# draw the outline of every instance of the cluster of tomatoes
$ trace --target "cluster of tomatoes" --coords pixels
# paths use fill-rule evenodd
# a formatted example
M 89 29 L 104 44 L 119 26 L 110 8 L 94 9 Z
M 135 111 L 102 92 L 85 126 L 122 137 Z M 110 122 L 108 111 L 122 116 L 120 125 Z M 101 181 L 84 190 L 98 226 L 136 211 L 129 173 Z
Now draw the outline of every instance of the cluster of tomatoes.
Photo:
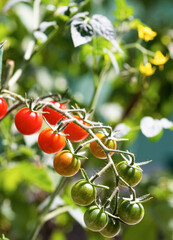
M 144 208 L 140 201 L 128 200 L 123 200 L 118 203 L 118 207 L 114 215 L 110 215 L 104 206 L 100 207 L 95 201 L 97 194 L 96 189 L 97 185 L 93 184 L 92 180 L 89 180 L 87 176 L 83 175 L 85 178 L 78 181 L 72 186 L 71 193 L 72 198 L 75 203 L 81 206 L 86 206 L 91 205 L 84 214 L 84 221 L 87 227 L 92 231 L 98 232 L 105 237 L 111 238 L 117 235 L 120 231 L 122 222 L 129 225 L 134 225 L 138 223 L 143 219 L 144 215 Z M 122 161 L 116 165 L 117 172 L 120 178 L 119 184 L 124 187 L 127 187 L 127 183 L 131 187 L 135 186 L 141 181 L 142 177 L 142 169 L 138 166 L 132 166 L 128 163 L 126 161 Z M 101 159 L 106 158 L 106 154 L 105 153 L 98 143 L 94 141 L 90 143 L 90 149 L 94 156 Z M 97 135 L 106 146 L 112 149 L 116 149 L 116 140 L 107 139 L 101 132 L 95 135 Z M 111 151 L 110 155 L 114 154 Z
M 30 135 L 39 131 L 42 126 L 44 117 L 49 125 L 49 126 L 40 132 L 38 138 L 38 144 L 42 151 L 48 154 L 55 154 L 53 165 L 56 172 L 63 176 L 67 177 L 72 176 L 78 172 L 81 166 L 80 159 L 74 153 L 69 150 L 64 150 L 66 143 L 66 138 L 73 142 L 80 142 L 84 140 L 88 137 L 89 133 L 84 129 L 72 121 L 69 121 L 64 127 L 62 132 L 59 130 L 53 130 L 51 126 L 55 126 L 62 119 L 67 119 L 64 115 L 53 109 L 47 106 L 43 106 L 42 112 L 32 110 L 28 107 L 21 108 L 15 115 L 15 125 L 19 132 L 24 135 Z M 141 221 L 144 215 L 144 209 L 141 203 L 136 201 L 126 200 L 121 201 L 118 206 L 118 211 L 112 216 L 107 212 L 103 206 L 101 207 L 97 205 L 95 201 L 97 193 L 96 188 L 97 186 L 90 180 L 84 176 L 84 178 L 78 181 L 72 186 L 71 195 L 74 202 L 81 206 L 87 206 L 95 202 L 94 204 L 87 209 L 84 215 L 84 220 L 86 225 L 90 230 L 99 232 L 106 237 L 113 237 L 119 233 L 121 226 L 121 222 L 131 225 L 136 224 Z M 141 181 L 142 175 L 142 171 L 140 167 L 129 163 L 126 161 L 122 161 L 116 165 L 116 169 L 120 178 L 119 184 L 125 187 L 134 187 Z M 107 137 L 102 131 L 94 134 L 107 148 L 116 150 L 117 146 L 117 143 L 115 139 Z M 96 157 L 102 159 L 108 158 L 105 152 L 98 142 L 94 140 L 90 142 L 90 152 Z M 2 98 L 0 98 L 0 120 L 6 115 L 8 107 L 6 101 Z M 66 105 L 55 101 L 50 102 L 57 108 L 55 109 L 67 110 Z M 72 116 L 85 126 L 89 126 L 89 124 L 83 120 L 77 115 Z M 114 152 L 110 152 L 110 156 L 114 154 Z
M 25 135 L 29 135 L 33 134 L 37 132 L 41 129 L 43 122 L 43 116 L 49 124 L 49 127 L 45 128 L 39 133 L 38 140 L 38 145 L 42 151 L 48 154 L 55 154 L 53 165 L 56 172 L 63 176 L 67 177 L 72 176 L 78 172 L 80 168 L 81 164 L 80 160 L 76 158 L 74 154 L 69 150 L 64 150 L 66 143 L 66 138 L 73 142 L 79 142 L 85 139 L 89 135 L 86 131 L 73 122 L 69 122 L 62 132 L 60 132 L 57 130 L 53 130 L 50 126 L 55 126 L 62 118 L 66 119 L 62 114 L 49 107 L 43 106 L 42 113 L 30 110 L 27 106 L 19 110 L 15 116 L 15 125 L 19 132 Z M 66 105 L 55 101 L 50 102 L 57 108 L 63 110 L 67 109 Z M 77 115 L 73 115 L 73 117 L 82 123 L 88 125 Z

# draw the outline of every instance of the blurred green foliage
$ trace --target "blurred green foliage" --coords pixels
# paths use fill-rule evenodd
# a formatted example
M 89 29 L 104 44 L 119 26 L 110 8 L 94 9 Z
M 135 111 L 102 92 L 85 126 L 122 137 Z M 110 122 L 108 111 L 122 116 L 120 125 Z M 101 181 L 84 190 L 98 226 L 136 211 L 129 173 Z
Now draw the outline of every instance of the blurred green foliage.
M 173 21 L 172 16 L 173 2 L 169 0 L 142 1 L 132 0 L 127 1 L 127 6 L 124 0 L 109 1 L 103 0 L 89 1 L 81 11 L 88 11 L 93 14 L 100 13 L 111 19 L 116 30 L 116 39 L 122 39 L 119 46 L 123 48 L 123 44 L 135 42 L 137 38 L 137 25 L 141 22 L 149 25 L 158 35 L 152 42 L 142 43 L 145 48 L 155 51 L 160 50 L 165 54 L 169 51 L 170 59 L 162 71 L 157 69 L 155 74 L 144 81 L 138 69 L 143 56 L 140 52 L 133 49 L 129 51 L 124 49 L 124 55 L 116 52 L 115 57 L 120 69 L 118 77 L 112 65 L 109 54 L 104 49 L 110 50 L 112 46 L 109 41 L 101 37 L 94 39 L 90 43 L 74 48 L 68 23 L 70 12 L 75 12 L 75 8 L 85 1 L 53 0 L 41 0 L 41 22 L 56 22 L 59 28 L 58 34 L 42 49 L 39 54 L 35 54 L 30 62 L 24 61 L 23 57 L 30 39 L 36 41 L 38 47 L 42 45 L 54 28 L 53 24 L 43 32 L 33 36 L 33 0 L 11 2 L 16 4 L 8 5 L 11 1 L 1 0 L 0 5 L 0 42 L 7 40 L 4 46 L 3 59 L 3 77 L 5 73 L 7 59 L 13 60 L 15 65 L 14 70 L 23 67 L 25 72 L 11 89 L 24 96 L 26 92 L 29 97 L 36 97 L 45 95 L 51 92 L 63 93 L 68 88 L 68 97 L 75 101 L 81 106 L 89 110 L 94 91 L 93 80 L 93 54 L 97 55 L 97 67 L 96 72 L 100 73 L 106 64 L 110 64 L 109 69 L 98 100 L 95 115 L 95 119 L 111 125 L 114 129 L 117 123 L 124 122 L 133 129 L 128 135 L 130 141 L 121 145 L 125 150 L 138 136 L 140 120 L 145 116 L 151 116 L 158 119 L 165 117 L 170 118 L 173 107 L 173 71 L 172 67 L 173 47 Z M 0 234 L 4 233 L 12 240 L 25 239 L 26 234 L 35 223 L 38 216 L 38 207 L 41 203 L 54 188 L 55 183 L 59 181 L 59 177 L 51 172 L 52 159 L 39 150 L 36 140 L 26 138 L 17 133 L 14 127 L 14 112 L 3 120 L 0 124 L 0 154 Z M 169 240 L 173 239 L 173 189 L 172 174 L 160 172 L 143 178 L 143 183 L 139 188 L 139 193 L 151 193 L 155 199 L 145 204 L 145 219 L 138 226 L 123 227 L 123 231 L 117 239 L 125 240 L 140 239 L 156 240 L 160 239 Z M 55 218 L 55 220 L 45 224 L 38 239 L 62 240 L 71 239 L 104 240 L 99 234 L 83 230 L 79 224 L 82 220 L 82 208 L 77 212 L 70 196 L 70 188 L 72 180 L 63 191 L 61 202 L 72 206 L 73 212 L 63 213 Z M 89 160 L 82 163 L 88 167 L 89 174 L 104 166 L 105 162 L 94 158 L 87 149 Z M 103 181 L 113 187 L 112 179 L 109 177 L 112 173 L 108 171 Z M 114 161 L 121 161 L 115 154 Z M 105 192 L 106 199 L 109 192 Z M 70 1 L 72 6 L 68 8 Z M 135 18 L 132 18 L 133 10 Z

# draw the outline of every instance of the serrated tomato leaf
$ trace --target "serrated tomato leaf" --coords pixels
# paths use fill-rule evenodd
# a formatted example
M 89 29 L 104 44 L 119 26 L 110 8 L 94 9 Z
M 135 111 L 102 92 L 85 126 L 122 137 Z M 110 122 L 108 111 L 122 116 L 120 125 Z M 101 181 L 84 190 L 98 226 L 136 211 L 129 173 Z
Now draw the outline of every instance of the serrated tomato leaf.
M 114 28 L 111 22 L 108 18 L 104 16 L 99 14 L 95 14 L 95 16 L 94 14 L 91 20 L 91 23 L 95 32 L 99 35 L 110 41 L 113 41 L 111 40 L 115 39 L 115 33 Z
M 82 45 L 91 41 L 93 36 L 93 30 L 92 25 L 86 22 L 82 19 L 74 19 L 71 24 L 71 33 L 73 42 L 75 47 Z

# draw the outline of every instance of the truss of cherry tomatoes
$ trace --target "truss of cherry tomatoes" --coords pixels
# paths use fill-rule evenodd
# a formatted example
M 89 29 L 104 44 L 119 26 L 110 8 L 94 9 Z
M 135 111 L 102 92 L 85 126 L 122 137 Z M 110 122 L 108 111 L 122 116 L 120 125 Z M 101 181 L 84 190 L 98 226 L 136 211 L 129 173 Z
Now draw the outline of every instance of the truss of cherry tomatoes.
M 111 238 L 117 235 L 120 231 L 122 223 L 132 225 L 139 223 L 143 219 L 144 213 L 143 202 L 149 199 L 149 195 L 145 195 L 139 198 L 136 197 L 136 192 L 134 188 L 142 179 L 142 170 L 139 166 L 146 163 L 136 164 L 133 153 L 117 150 L 117 142 L 110 127 L 106 127 L 100 124 L 90 121 L 76 110 L 69 110 L 65 104 L 55 101 L 46 102 L 40 101 L 37 107 L 32 108 L 32 104 L 26 106 L 17 111 L 14 121 L 17 129 L 22 135 L 31 135 L 40 131 L 38 138 L 38 144 L 41 150 L 48 154 L 55 154 L 53 162 L 53 166 L 56 172 L 61 175 L 66 177 L 70 177 L 74 175 L 81 169 L 83 178 L 77 181 L 72 187 L 71 192 L 71 196 L 74 202 L 81 206 L 89 206 L 84 215 L 84 221 L 87 227 L 92 231 L 100 232 L 105 237 Z M 90 144 L 90 150 L 94 157 L 101 159 L 107 159 L 108 161 L 104 168 L 89 179 L 85 171 L 81 167 L 81 163 L 80 158 L 84 158 L 79 154 L 79 150 L 87 144 Z M 115 189 L 105 203 L 101 205 L 97 203 L 97 188 L 104 188 L 109 189 L 108 186 L 99 185 L 94 183 L 94 180 L 102 175 L 108 167 L 112 167 L 116 177 L 116 184 Z M 8 106 L 5 98 L 0 98 L 0 120 L 5 117 L 8 111 Z M 119 198 L 119 185 L 129 189 L 131 195 L 129 199 Z M 115 152 L 122 154 L 123 161 L 116 165 L 113 161 L 111 157 Z M 110 204 L 114 197 L 116 200 L 114 211 L 110 208 Z M 80 143 L 75 151 L 73 148 L 71 142 Z M 41 129 L 44 121 L 49 125 L 46 129 Z M 67 143 L 71 150 L 65 149 Z M 90 136 L 90 140 L 85 140 Z M 125 155 L 129 156 L 126 159 Z

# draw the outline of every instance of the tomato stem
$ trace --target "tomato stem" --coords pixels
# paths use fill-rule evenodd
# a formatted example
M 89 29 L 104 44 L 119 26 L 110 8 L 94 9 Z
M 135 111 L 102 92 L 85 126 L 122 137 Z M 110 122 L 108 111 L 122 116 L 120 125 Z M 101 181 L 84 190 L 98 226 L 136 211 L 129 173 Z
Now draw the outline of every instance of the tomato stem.
M 86 181 L 90 183 L 90 181 L 85 170 L 83 168 L 79 169 L 81 170 L 81 173 L 84 179 L 86 179 Z
M 101 176 L 112 164 L 113 163 L 108 163 L 103 169 L 90 178 L 90 182 L 94 182 L 94 180 Z
M 74 150 L 73 146 L 70 141 L 70 140 L 66 138 L 66 142 L 69 149 L 72 154 L 74 154 Z

